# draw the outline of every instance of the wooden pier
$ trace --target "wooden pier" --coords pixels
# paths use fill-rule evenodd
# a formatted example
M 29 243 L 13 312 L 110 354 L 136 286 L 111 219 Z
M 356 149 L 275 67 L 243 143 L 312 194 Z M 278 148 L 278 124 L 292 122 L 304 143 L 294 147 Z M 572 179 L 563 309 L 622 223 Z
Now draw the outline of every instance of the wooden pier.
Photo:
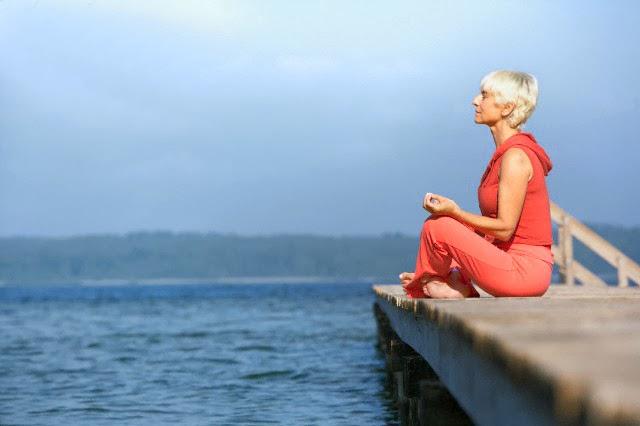
M 374 285 L 376 297 L 375 308 L 380 337 L 380 345 L 386 355 L 388 368 L 394 382 L 403 424 L 419 424 L 538 425 L 640 425 L 640 289 L 629 286 L 630 279 L 638 283 L 640 272 L 638 265 L 576 220 L 554 205 L 551 212 L 559 226 L 559 243 L 553 247 L 564 282 L 555 285 L 541 298 L 494 298 L 485 294 L 481 297 L 461 300 L 408 299 L 399 285 Z M 576 237 L 618 268 L 618 287 L 609 286 L 573 259 L 571 237 Z M 434 388 L 434 382 L 447 389 L 447 396 L 429 400 L 429 388 Z M 416 369 L 416 355 L 427 364 Z M 443 405 L 445 412 L 437 415 L 438 404 Z M 427 389 L 426 393 L 414 392 L 410 389 Z
M 553 286 L 542 298 L 485 298 L 457 300 L 407 299 L 399 285 L 379 285 L 374 287 L 377 298 L 376 303 L 400 339 L 423 357 L 444 385 L 474 422 L 480 425 L 640 425 L 640 290 L 632 288 L 585 289 L 578 287 Z

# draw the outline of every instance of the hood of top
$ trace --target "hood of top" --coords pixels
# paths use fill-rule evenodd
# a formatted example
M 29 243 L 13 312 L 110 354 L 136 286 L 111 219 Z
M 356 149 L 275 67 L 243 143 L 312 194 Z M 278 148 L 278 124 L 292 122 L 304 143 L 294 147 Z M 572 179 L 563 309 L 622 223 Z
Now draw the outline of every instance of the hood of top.
M 492 163 L 502 156 L 509 148 L 520 145 L 531 149 L 539 159 L 544 171 L 544 175 L 546 176 L 552 168 L 552 163 L 548 155 L 542 147 L 537 142 L 532 134 L 528 133 L 519 133 L 512 136 L 505 141 L 501 146 L 497 148 L 491 160 Z

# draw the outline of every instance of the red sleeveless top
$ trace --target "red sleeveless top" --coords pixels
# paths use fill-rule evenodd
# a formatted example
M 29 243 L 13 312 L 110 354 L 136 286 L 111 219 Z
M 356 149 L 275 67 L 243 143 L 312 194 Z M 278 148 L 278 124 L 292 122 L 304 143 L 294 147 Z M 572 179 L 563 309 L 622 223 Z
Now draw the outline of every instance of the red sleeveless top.
M 498 210 L 498 200 L 499 172 L 503 155 L 509 148 L 516 147 L 521 148 L 529 157 L 533 170 L 533 176 L 528 183 L 522 212 L 514 233 L 509 241 L 501 241 L 495 240 L 494 244 L 505 251 L 513 244 L 524 244 L 551 247 L 552 241 L 552 230 L 549 198 L 545 180 L 545 177 L 552 168 L 552 164 L 547 154 L 537 143 L 532 135 L 528 133 L 518 133 L 508 139 L 496 149 L 485 171 L 478 189 L 479 204 L 482 215 L 496 218 Z

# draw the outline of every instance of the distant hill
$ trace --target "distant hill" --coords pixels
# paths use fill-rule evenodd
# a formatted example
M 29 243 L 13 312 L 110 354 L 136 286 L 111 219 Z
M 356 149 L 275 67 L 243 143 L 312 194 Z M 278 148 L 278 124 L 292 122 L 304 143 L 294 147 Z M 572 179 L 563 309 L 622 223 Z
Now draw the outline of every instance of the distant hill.
M 413 269 L 417 237 L 408 237 L 397 234 L 374 237 L 329 237 L 305 235 L 284 235 L 251 237 L 231 235 L 157 232 L 142 232 L 121 236 L 107 235 L 64 238 L 0 238 L 0 280 L 12 283 L 76 282 L 89 279 L 125 279 L 196 278 L 308 276 L 346 279 L 360 277 L 392 277 L 401 271 Z
M 102 235 L 61 238 L 33 238 L 21 237 L 0 239 L 0 281 L 17 284 L 44 283 L 71 283 L 89 280 L 136 280 L 169 278 L 180 279 L 215 279 L 239 277 L 320 277 L 346 280 L 367 277 L 378 280 L 395 281 L 399 272 L 413 269 L 418 237 L 398 234 L 387 234 L 375 237 L 344 236 L 338 237 L 303 235 L 249 236 L 208 233 L 141 232 L 122 235 Z M 640 261 L 640 229 L 597 224 L 589 225 L 636 261 Z M 606 274 L 614 271 L 577 242 L 575 251 L 577 258 L 598 272 Z

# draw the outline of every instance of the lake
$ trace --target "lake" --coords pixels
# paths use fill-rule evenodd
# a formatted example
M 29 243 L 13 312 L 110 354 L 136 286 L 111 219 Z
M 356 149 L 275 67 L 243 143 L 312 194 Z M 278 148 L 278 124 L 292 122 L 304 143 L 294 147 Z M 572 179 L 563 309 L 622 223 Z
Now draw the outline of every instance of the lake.
M 116 422 L 135 425 L 160 424 L 200 424 L 381 425 L 398 424 L 397 414 L 385 385 L 384 360 L 375 348 L 376 332 L 372 311 L 373 297 L 370 284 L 271 284 L 205 285 L 157 285 L 33 287 L 0 287 L 0 388 L 0 424 L 112 424 Z

